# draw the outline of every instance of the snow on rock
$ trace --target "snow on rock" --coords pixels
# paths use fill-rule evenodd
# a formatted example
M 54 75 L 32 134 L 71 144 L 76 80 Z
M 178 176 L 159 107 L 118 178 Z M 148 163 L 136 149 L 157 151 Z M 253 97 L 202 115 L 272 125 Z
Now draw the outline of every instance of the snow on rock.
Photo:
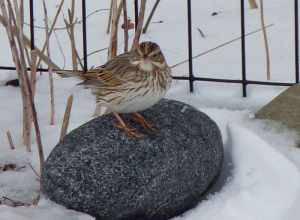
M 227 184 L 221 192 L 217 193 L 201 204 L 194 210 L 184 216 L 176 219 L 192 220 L 196 219 L 225 220 L 276 220 L 297 219 L 298 216 L 296 206 L 300 202 L 294 203 L 299 195 L 300 185 L 300 174 L 298 168 L 278 151 L 271 146 L 251 131 L 236 124 L 231 124 L 228 128 L 229 138 L 227 143 L 232 151 L 234 169 L 232 178 Z

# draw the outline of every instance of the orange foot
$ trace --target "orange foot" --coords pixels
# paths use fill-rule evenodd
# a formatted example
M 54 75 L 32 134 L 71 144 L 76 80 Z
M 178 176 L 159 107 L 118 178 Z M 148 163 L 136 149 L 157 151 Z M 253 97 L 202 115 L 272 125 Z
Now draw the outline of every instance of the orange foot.
M 156 132 L 157 130 L 153 124 L 149 122 L 146 121 L 146 120 L 141 114 L 137 113 L 133 113 L 133 120 L 138 123 L 142 125 L 145 129 L 151 132 Z
M 124 121 L 118 113 L 113 113 L 114 117 L 115 116 L 118 121 L 118 123 L 114 125 L 118 128 L 122 130 L 126 133 L 126 135 L 132 138 L 140 138 L 144 136 L 144 135 L 136 131 L 136 129 L 128 127 Z

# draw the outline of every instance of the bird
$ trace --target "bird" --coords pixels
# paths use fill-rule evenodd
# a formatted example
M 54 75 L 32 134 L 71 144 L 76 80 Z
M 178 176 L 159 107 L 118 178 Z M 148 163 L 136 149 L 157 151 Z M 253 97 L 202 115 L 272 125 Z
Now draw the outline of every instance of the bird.
M 103 115 L 103 108 L 106 114 L 112 113 L 117 120 L 116 127 L 124 131 L 129 137 L 138 138 L 145 136 L 127 124 L 120 114 L 128 113 L 132 114 L 134 121 L 142 125 L 146 130 L 151 131 L 157 130 L 154 125 L 146 120 L 139 112 L 148 109 L 165 97 L 167 92 L 171 86 L 172 78 L 171 73 L 171 69 L 168 65 L 164 56 L 158 44 L 148 41 L 139 44 L 130 51 L 116 56 L 103 65 L 83 72 L 73 71 L 68 72 L 62 71 L 58 71 L 59 74 L 70 76 L 75 76 L 83 81 L 78 85 L 82 85 L 86 88 L 90 88 L 92 93 L 96 98 L 96 105 L 95 116 Z

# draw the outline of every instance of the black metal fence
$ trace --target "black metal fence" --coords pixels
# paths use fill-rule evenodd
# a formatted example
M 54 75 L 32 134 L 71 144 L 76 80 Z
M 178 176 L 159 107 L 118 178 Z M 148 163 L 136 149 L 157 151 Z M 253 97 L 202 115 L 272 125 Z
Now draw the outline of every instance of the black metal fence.
M 234 83 L 241 84 L 243 89 L 243 97 L 247 97 L 247 85 L 252 84 L 262 85 L 283 86 L 289 86 L 299 83 L 299 20 L 298 22 L 299 17 L 298 0 L 294 0 L 294 14 L 295 34 L 295 83 L 282 83 L 278 82 L 264 81 L 258 81 L 248 80 L 247 77 L 246 49 L 245 20 L 245 4 L 246 0 L 240 0 L 240 8 L 241 16 L 240 14 L 241 32 L 241 57 L 242 59 L 241 80 L 211 78 L 195 77 L 194 74 L 193 67 L 192 40 L 193 42 L 192 35 L 192 11 L 191 13 L 192 5 L 192 0 L 187 0 L 188 19 L 188 46 L 189 50 L 188 54 L 189 60 L 189 77 L 174 77 L 175 79 L 182 80 L 188 80 L 190 85 L 190 91 L 193 92 L 194 88 L 194 82 L 197 81 L 221 82 L 224 83 Z
M 260 85 L 283 86 L 290 86 L 299 83 L 299 17 L 298 0 L 294 0 L 294 21 L 295 35 L 294 39 L 295 51 L 295 83 L 285 83 L 266 81 L 259 81 L 247 80 L 246 45 L 245 20 L 245 2 L 248 0 L 240 0 L 240 8 L 241 16 L 240 14 L 241 34 L 241 59 L 242 63 L 241 74 L 241 80 L 225 79 L 214 78 L 198 77 L 194 77 L 193 62 L 193 54 L 192 50 L 193 46 L 192 27 L 192 0 L 187 0 L 187 9 L 188 41 L 188 52 L 189 74 L 188 76 L 177 76 L 173 79 L 180 80 L 185 80 L 189 82 L 190 93 L 194 91 L 194 82 L 197 81 L 220 82 L 223 83 L 234 83 L 242 85 L 243 97 L 247 97 L 247 85 L 253 84 Z M 82 41 L 83 49 L 83 61 L 84 71 L 88 70 L 87 41 L 86 9 L 87 0 L 82 0 L 82 35 L 83 43 Z M 30 16 L 30 29 L 31 45 L 31 49 L 35 49 L 35 42 L 34 19 L 34 0 L 29 0 Z M 137 21 L 139 12 L 139 0 L 135 0 L 135 22 L 137 25 Z M 15 67 L 7 66 L 0 66 L 0 69 L 9 70 L 15 70 Z M 48 71 L 47 69 L 39 68 L 38 71 Z

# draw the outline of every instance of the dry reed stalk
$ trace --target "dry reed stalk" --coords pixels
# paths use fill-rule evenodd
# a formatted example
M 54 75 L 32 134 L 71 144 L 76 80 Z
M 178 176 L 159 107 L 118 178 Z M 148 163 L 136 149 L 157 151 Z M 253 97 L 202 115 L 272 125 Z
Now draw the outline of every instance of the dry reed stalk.
M 21 24 L 21 28 L 23 31 L 24 27 L 24 0 L 20 0 L 20 10 Z M 31 61 L 28 49 L 26 47 L 25 49 L 25 53 L 28 65 L 29 66 L 31 66 Z
M 257 9 L 258 7 L 258 6 L 256 2 L 256 0 L 248 0 L 250 7 L 250 9 Z
M 61 1 L 55 15 L 53 22 L 51 26 L 51 29 L 50 27 L 48 34 L 50 39 L 50 35 L 51 36 L 55 26 L 58 18 L 61 12 L 64 2 L 64 0 L 61 0 Z M 47 46 L 46 42 L 45 42 L 42 48 L 41 53 L 42 54 L 44 54 L 45 51 Z M 37 66 L 41 66 L 40 65 L 41 60 L 45 61 L 40 57 L 37 63 Z M 47 65 L 49 66 L 48 63 Z
M 264 43 L 265 47 L 266 59 L 266 68 L 267 80 L 269 80 L 271 79 L 270 64 L 270 54 L 269 49 L 268 38 L 265 26 L 264 6 L 263 1 L 263 0 L 260 0 L 260 15 L 261 25 L 263 33 Z
M 73 95 L 70 95 L 68 98 L 66 108 L 64 115 L 62 126 L 61 130 L 60 137 L 59 141 L 61 142 L 65 136 L 67 132 L 69 124 L 69 123 L 71 112 L 73 101 Z
M 40 162 L 40 172 L 42 172 L 42 167 L 44 163 L 44 156 L 42 143 L 38 120 L 32 92 L 30 84 L 30 81 L 28 76 L 27 71 L 21 71 L 26 67 L 21 67 L 21 63 L 20 59 L 23 59 L 22 63 L 24 63 L 24 56 L 22 46 L 21 40 L 20 36 L 24 35 L 20 33 L 13 36 L 13 25 L 17 28 L 17 22 L 14 16 L 13 10 L 11 5 L 8 0 L 7 9 L 4 0 L 0 0 L 1 8 L 2 13 L 3 17 L 6 21 L 7 26 L 5 26 L 9 40 L 10 45 L 12 54 L 16 67 L 17 71 L 20 76 L 20 80 L 23 80 L 25 91 L 21 90 L 23 94 L 23 91 L 28 97 L 30 110 L 32 113 L 32 118 L 35 130 L 38 149 Z M 15 0 L 15 8 L 17 8 L 17 1 Z M 17 14 L 20 12 L 16 9 L 15 13 Z M 16 42 L 18 43 L 18 47 L 16 46 Z
M 9 130 L 6 132 L 6 133 L 9 144 L 11 150 L 15 150 L 16 149 L 13 141 L 12 136 Z
M 25 145 L 28 152 L 31 152 L 31 131 L 32 115 L 31 110 L 29 104 L 29 98 L 30 100 L 26 83 L 24 83 L 24 74 L 27 73 L 26 66 L 26 62 L 24 53 L 24 49 L 23 36 L 21 36 L 22 28 L 22 21 L 19 6 L 17 0 L 14 0 L 14 9 L 10 1 L 7 1 L 7 12 L 4 12 L 6 9 L 3 10 L 3 15 L 5 15 L 8 22 L 9 31 L 11 32 L 13 25 L 20 30 L 14 37 L 12 34 L 12 43 L 16 48 L 15 52 L 15 56 L 18 61 L 19 69 L 19 76 L 20 84 L 22 87 L 21 92 L 22 90 L 23 113 L 23 144 Z
M 108 52 L 108 60 L 109 60 L 116 56 L 117 52 L 117 28 L 118 30 L 117 23 L 117 0 L 112 0 L 112 8 L 111 25 L 111 29 L 110 44 Z
M 146 4 L 146 0 L 141 0 L 140 12 L 139 13 L 138 19 L 138 23 L 135 34 L 133 42 L 132 48 L 136 48 L 138 46 L 140 38 L 142 31 L 144 21 L 145 13 Z
M 113 9 L 112 18 L 112 24 L 111 36 L 110 47 L 108 55 L 108 59 L 111 59 L 117 55 L 118 47 L 118 28 L 119 22 L 123 7 L 123 2 L 122 0 L 117 8 L 114 7 Z M 114 1 L 117 3 L 117 0 Z
M 52 66 L 54 70 L 55 69 L 60 69 L 60 67 L 51 60 L 45 55 L 43 54 L 41 50 L 36 47 L 35 50 L 39 58 L 49 66 Z M 27 49 L 31 47 L 31 42 L 29 38 L 23 33 L 21 33 L 23 36 L 24 43 Z M 0 22 L 5 28 L 6 29 L 8 28 L 8 24 L 6 18 L 5 20 L 4 16 L 0 15 Z M 15 37 L 19 32 L 18 28 L 14 26 L 10 28 L 12 28 L 12 36 Z
M 129 41 L 128 30 L 128 20 L 127 9 L 127 5 L 126 0 L 122 0 L 123 2 L 123 12 L 124 28 L 124 52 L 128 52 L 128 45 Z
M 30 82 L 33 94 L 34 97 L 35 95 L 36 86 L 37 70 L 37 53 L 35 48 L 33 51 L 32 49 L 30 53 L 31 55 L 31 69 Z
M 75 16 L 75 0 L 72 0 L 72 4 L 71 9 L 72 10 L 68 9 L 68 19 L 69 20 L 65 19 L 64 20 L 66 26 L 66 30 L 70 40 L 71 46 L 72 62 L 73 70 L 78 70 L 78 63 L 83 70 L 84 68 L 84 67 L 81 61 L 80 57 L 76 48 L 75 37 L 75 31 L 74 33 L 75 28 L 76 20 L 74 20 Z
M 50 96 L 50 125 L 54 125 L 55 117 L 55 108 L 54 91 L 53 72 L 53 70 L 51 66 L 49 66 L 49 72 L 48 77 L 49 75 Z M 50 39 L 48 23 L 48 14 L 46 5 L 45 0 L 43 0 L 44 17 L 46 37 L 46 46 L 47 56 L 50 60 L 51 59 L 50 48 Z
M 242 38 L 241 36 L 236 38 L 235 38 L 231 40 L 225 42 L 217 46 L 207 50 L 198 54 L 193 56 L 192 59 L 195 59 L 208 54 L 216 50 L 224 47 L 228 45 L 233 43 L 234 42 L 238 41 Z M 189 60 L 190 59 L 186 59 L 180 62 L 170 66 L 172 69 L 178 66 L 188 62 Z M 260 28 L 246 34 L 245 33 L 245 37 L 252 35 L 261 31 L 263 30 Z M 275 25 L 274 24 L 270 24 L 264 27 L 266 28 L 266 29 L 271 27 Z
M 109 15 L 108 20 L 106 33 L 109 34 L 110 32 L 112 20 L 112 15 L 113 5 L 113 1 L 115 0 L 111 0 L 110 8 L 109 11 Z
M 69 19 L 68 23 L 66 23 L 67 27 L 68 29 L 69 27 L 69 36 L 71 45 L 71 49 L 72 59 L 73 70 L 78 70 L 78 65 L 76 53 L 75 35 L 74 28 L 75 22 L 74 17 L 75 19 L 75 0 L 72 0 L 71 11 L 69 8 L 68 13 L 68 19 Z M 66 19 L 65 21 L 66 22 Z
M 74 48 L 76 47 L 72 48 L 72 52 L 73 50 L 77 59 L 78 63 L 83 70 L 84 68 L 84 67 L 81 61 L 81 59 L 76 48 Z M 70 31 L 67 29 L 66 30 L 68 35 L 70 39 L 72 38 L 71 35 Z M 65 21 L 66 26 L 67 24 L 65 19 Z M 58 71 L 60 69 L 59 67 Z M 56 68 L 55 70 L 57 70 Z

